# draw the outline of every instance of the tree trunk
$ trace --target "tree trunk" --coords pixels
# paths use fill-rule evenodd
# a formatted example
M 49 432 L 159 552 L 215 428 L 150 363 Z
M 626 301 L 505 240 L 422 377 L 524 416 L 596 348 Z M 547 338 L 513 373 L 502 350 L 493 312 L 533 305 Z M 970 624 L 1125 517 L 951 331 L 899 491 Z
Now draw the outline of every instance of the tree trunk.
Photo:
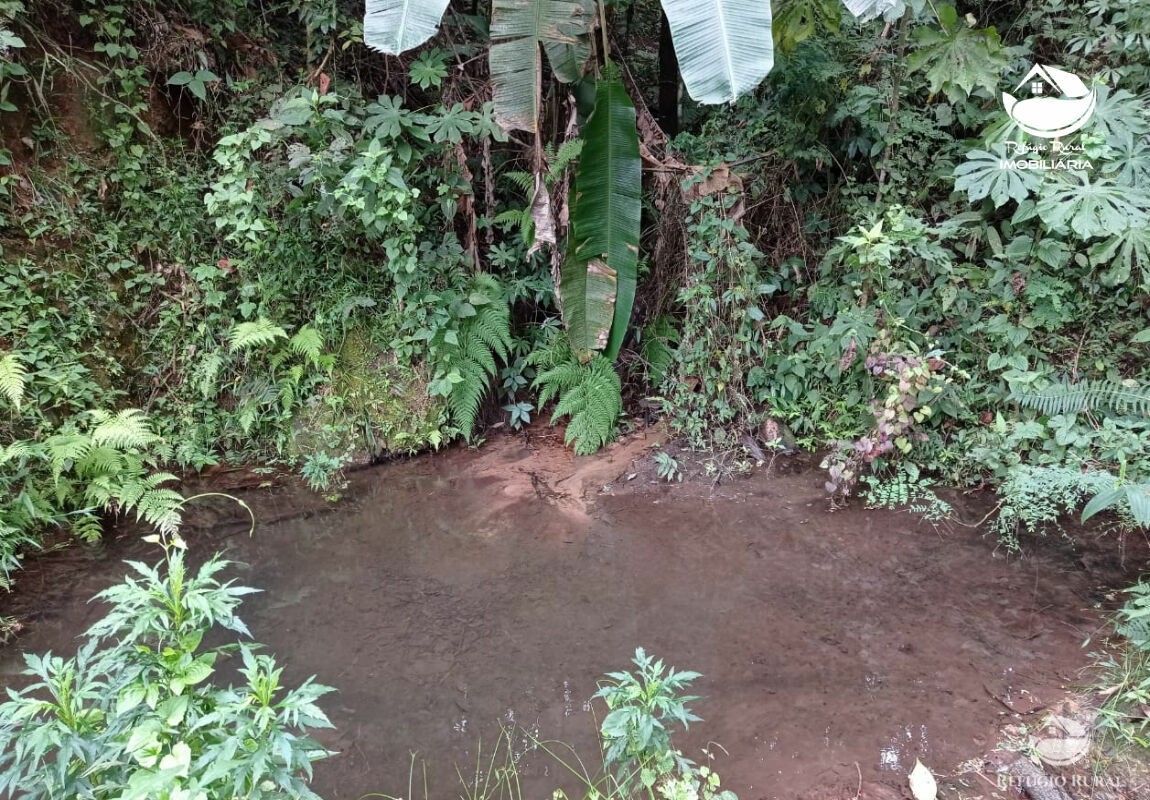
M 659 96 L 658 109 L 660 125 L 669 138 L 677 134 L 679 127 L 679 67 L 675 52 L 669 24 L 666 14 L 661 12 L 659 48 Z

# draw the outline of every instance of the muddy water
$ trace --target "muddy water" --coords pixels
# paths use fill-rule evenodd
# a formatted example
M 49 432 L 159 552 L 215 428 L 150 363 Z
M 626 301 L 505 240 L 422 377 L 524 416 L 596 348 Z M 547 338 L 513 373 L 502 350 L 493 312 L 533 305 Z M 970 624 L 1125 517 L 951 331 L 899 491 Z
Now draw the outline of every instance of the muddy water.
M 626 664 L 636 645 L 703 673 L 696 710 L 703 718 L 681 742 L 688 755 L 712 741 L 724 746 L 718 769 L 744 800 L 809 796 L 855 798 L 859 783 L 900 785 L 916 757 L 943 773 L 992 748 L 1002 723 L 1059 700 L 1087 661 L 1080 644 L 1098 629 L 1101 589 L 1130 579 L 1110 558 L 1051 539 L 1022 560 L 1001 558 L 983 534 L 963 528 L 937 531 L 906 514 L 826 510 L 819 477 L 798 466 L 715 487 L 708 482 L 660 485 L 654 479 L 648 433 L 596 460 L 576 459 L 557 447 L 504 438 L 475 453 L 465 451 L 357 472 L 344 502 L 328 509 L 302 490 L 271 489 L 246 493 L 262 522 L 250 540 L 233 505 L 202 503 L 187 522 L 194 553 L 226 549 L 242 582 L 267 590 L 247 601 L 243 617 L 256 636 L 287 662 L 294 681 L 313 674 L 339 690 L 325 704 L 338 730 L 324 739 L 342 754 L 318 765 L 316 787 L 326 798 L 356 798 L 369 791 L 406 795 L 410 751 L 426 757 L 432 797 L 457 797 L 456 763 L 471 771 L 478 741 L 490 744 L 506 721 L 572 745 L 594 760 L 595 677 Z M 0 681 L 9 680 L 21 650 L 72 650 L 75 636 L 102 613 L 86 599 L 116 577 L 120 560 L 149 552 L 127 534 L 99 553 L 73 548 L 34 563 L 2 613 L 22 613 L 29 631 L 0 654 Z M 559 778 L 550 760 L 529 751 L 520 762 L 529 797 L 547 798 Z

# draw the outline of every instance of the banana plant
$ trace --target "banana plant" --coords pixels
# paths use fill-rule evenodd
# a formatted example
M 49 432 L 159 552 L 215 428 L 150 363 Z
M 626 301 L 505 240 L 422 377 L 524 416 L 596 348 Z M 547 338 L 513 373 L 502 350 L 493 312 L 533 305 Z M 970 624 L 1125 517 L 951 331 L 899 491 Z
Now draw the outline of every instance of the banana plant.
M 532 126 L 536 118 L 542 47 L 556 76 L 565 83 L 578 79 L 590 51 L 586 41 L 594 9 L 590 0 L 493 0 L 489 63 L 496 90 L 496 115 L 509 127 Z M 692 98 L 701 103 L 729 103 L 761 82 L 773 66 L 772 13 L 768 0 L 663 0 L 684 82 Z M 433 35 L 448 4 L 446 0 L 366 0 L 364 39 L 369 46 L 392 55 L 420 45 Z
M 571 224 L 558 287 L 572 348 L 583 362 L 601 350 L 610 359 L 617 355 L 628 325 L 635 297 L 640 225 L 641 163 L 634 105 L 608 59 L 605 77 L 596 82 L 594 109 L 586 124 L 584 148 L 571 193 Z M 495 118 L 504 130 L 520 129 L 538 134 L 544 53 L 557 80 L 570 83 L 581 79 L 590 54 L 589 37 L 596 4 L 594 0 L 493 0 L 489 62 L 494 90 Z M 773 67 L 772 9 L 769 0 L 662 0 L 682 77 L 690 95 L 699 103 L 730 103 L 759 84 Z M 386 53 L 397 53 L 423 43 L 434 34 L 448 0 L 366 0 L 364 42 Z M 901 0 L 845 0 L 853 14 L 867 16 Z
M 368 0 L 365 11 L 363 31 L 364 41 L 367 45 L 386 54 L 395 55 L 419 46 L 436 34 L 442 17 L 450 0 Z
M 731 102 L 754 88 L 767 76 L 773 65 L 772 5 L 766 0 L 661 0 L 668 21 L 683 81 L 691 97 L 697 102 L 704 104 Z
M 575 177 L 567 253 L 561 276 L 561 291 L 570 341 L 577 356 L 584 361 L 601 349 L 610 360 L 618 354 L 630 317 L 636 292 L 641 205 L 641 163 L 635 109 L 623 83 L 609 64 L 604 78 L 597 82 L 594 109 L 584 128 L 584 144 Z
M 562 82 L 571 82 L 581 77 L 583 65 L 591 54 L 587 39 L 590 21 L 589 9 L 583 3 L 570 0 L 493 0 L 489 65 L 494 89 L 495 119 L 505 131 L 516 129 L 537 132 L 541 96 L 542 50 L 547 52 L 552 71 Z

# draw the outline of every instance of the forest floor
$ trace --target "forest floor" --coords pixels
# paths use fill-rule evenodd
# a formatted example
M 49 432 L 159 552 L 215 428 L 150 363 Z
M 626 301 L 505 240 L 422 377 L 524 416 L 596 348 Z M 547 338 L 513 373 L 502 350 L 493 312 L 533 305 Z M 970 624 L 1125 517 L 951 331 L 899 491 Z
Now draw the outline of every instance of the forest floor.
M 576 458 L 547 432 L 495 437 L 479 450 L 463 449 L 354 471 L 342 500 L 334 505 L 293 483 L 247 489 L 267 476 L 217 473 L 206 485 L 233 490 L 254 509 L 259 525 L 249 538 L 246 511 L 223 498 L 198 501 L 187 514 L 184 531 L 197 558 L 222 550 L 239 563 L 228 571 L 242 583 L 261 588 L 240 611 L 255 636 L 286 662 L 289 683 L 312 675 L 339 690 L 323 703 L 337 728 L 323 740 L 341 754 L 318 765 L 314 789 L 330 800 L 378 792 L 407 797 L 411 751 L 426 761 L 431 798 L 457 796 L 457 765 L 466 777 L 509 722 L 522 727 L 515 739 L 525 797 L 546 797 L 571 781 L 549 757 L 530 746 L 530 735 L 571 744 L 588 764 L 597 760 L 595 679 L 625 666 L 637 645 L 677 666 L 702 671 L 695 710 L 703 719 L 677 740 L 689 757 L 710 744 L 725 785 L 745 800 L 802 797 L 836 800 L 907 797 L 906 774 L 919 758 L 940 777 L 944 797 L 1018 797 L 998 773 L 1018 756 L 999 747 L 1039 728 L 1050 713 L 1082 714 L 1082 688 L 1117 589 L 1132 582 L 1148 548 L 1140 538 L 1123 546 L 1084 534 L 1035 540 L 1022 556 L 1007 556 L 985 532 L 961 526 L 934 527 L 905 512 L 864 510 L 858 502 L 832 513 L 811 456 L 780 457 L 746 477 L 717 481 L 701 477 L 661 482 L 652 456 L 667 437 L 654 426 L 631 435 L 594 457 Z M 24 632 L 0 652 L 0 683 L 14 681 L 25 651 L 71 652 L 77 635 L 103 613 L 89 598 L 122 575 L 121 559 L 157 556 L 127 527 L 95 548 L 76 545 L 30 560 L 1 613 L 20 617 Z M 1143 774 L 1125 765 L 1117 793 L 1069 790 L 1074 797 L 1145 796 Z M 989 507 L 983 497 L 948 496 L 964 519 L 980 519 Z M 1110 768 L 1099 754 L 1062 774 Z

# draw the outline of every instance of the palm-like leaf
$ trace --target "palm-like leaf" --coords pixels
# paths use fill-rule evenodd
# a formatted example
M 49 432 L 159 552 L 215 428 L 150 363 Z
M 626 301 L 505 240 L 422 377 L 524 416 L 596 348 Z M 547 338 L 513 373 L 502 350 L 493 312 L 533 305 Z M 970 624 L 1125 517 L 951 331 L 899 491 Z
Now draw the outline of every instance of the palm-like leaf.
M 383 53 L 395 55 L 423 44 L 437 32 L 440 21 L 448 5 L 449 0 L 366 0 L 363 35 L 365 44 Z
M 573 347 L 580 356 L 601 348 L 608 359 L 616 357 L 630 318 L 635 295 L 640 224 L 641 167 L 635 109 L 621 81 L 608 78 L 597 83 L 595 108 L 585 128 L 585 141 L 575 180 L 575 197 L 571 213 L 572 230 L 569 247 L 574 246 L 564 267 L 561 285 L 565 313 Z M 605 306 L 611 317 L 610 336 L 606 341 L 601 334 Z M 607 278 L 616 282 L 612 297 L 602 290 Z
M 557 77 L 565 81 L 576 77 L 574 64 L 580 52 L 586 54 L 586 37 L 589 19 L 583 3 L 564 0 L 493 0 L 489 62 L 494 89 L 495 119 L 504 130 L 518 129 L 534 132 L 538 124 L 542 62 L 541 46 L 547 50 Z
M 766 77 L 773 65 L 773 45 L 771 4 L 763 0 L 663 0 L 662 5 L 667 16 L 683 80 L 692 98 L 699 103 L 714 104 L 733 101 L 740 95 L 754 88 Z

